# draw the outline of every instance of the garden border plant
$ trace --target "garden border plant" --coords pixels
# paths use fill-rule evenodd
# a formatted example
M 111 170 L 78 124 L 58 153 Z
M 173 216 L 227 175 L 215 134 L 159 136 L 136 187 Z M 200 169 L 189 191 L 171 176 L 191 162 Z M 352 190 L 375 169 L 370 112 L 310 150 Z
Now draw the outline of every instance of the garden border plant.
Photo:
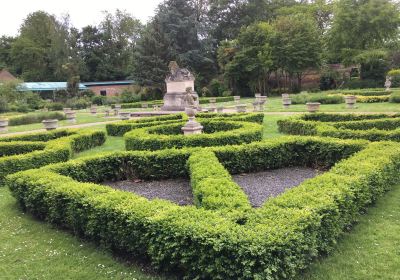
M 181 122 L 170 124 L 164 124 L 148 127 L 134 129 L 124 135 L 125 144 L 126 150 L 155 150 L 171 148 L 194 147 L 220 146 L 225 145 L 230 145 L 254 142 L 262 140 L 263 132 L 263 126 L 259 124 L 248 122 L 232 121 L 221 119 L 202 119 L 200 121 L 203 126 L 203 134 L 183 135 L 180 129 L 184 126 L 185 122 Z
M 43 166 L 52 163 L 69 160 L 74 153 L 89 149 L 96 146 L 102 145 L 105 141 L 106 136 L 104 132 L 100 130 L 84 129 L 70 129 L 66 130 L 57 130 L 50 132 L 44 132 L 14 136 L 0 138 L 0 183 L 4 180 L 5 176 L 19 171 Z
M 400 141 L 400 115 L 396 114 L 392 115 L 384 114 L 375 115 L 371 114 L 360 115 L 344 114 L 329 114 L 320 113 L 316 114 L 307 114 L 277 121 L 278 125 L 279 131 L 283 133 L 297 135 L 306 135 L 325 136 L 346 139 L 363 139 L 371 141 Z
M 184 114 L 173 114 L 169 115 L 153 117 L 147 117 L 134 120 L 121 121 L 119 122 L 108 124 L 106 126 L 107 134 L 110 136 L 123 136 L 127 132 L 137 128 L 149 127 L 162 124 L 170 124 L 180 122 L 187 119 Z M 238 121 L 253 122 L 261 124 L 263 123 L 264 115 L 263 113 L 249 113 L 231 114 L 223 113 L 225 114 L 215 113 L 199 113 L 196 115 L 198 120 L 211 118 L 216 119 L 228 119 L 234 121 Z
M 391 186 L 399 181 L 400 146 L 393 142 L 370 143 L 360 140 L 343 140 L 328 138 L 291 136 L 236 146 L 163 150 L 153 152 L 135 151 L 104 154 L 52 165 L 36 170 L 23 171 L 7 177 L 7 184 L 23 208 L 41 218 L 71 230 L 77 234 L 100 243 L 112 249 L 130 254 L 141 254 L 149 256 L 153 264 L 160 269 L 180 272 L 189 279 L 274 279 L 291 278 L 319 254 L 330 250 L 342 232 L 357 219 L 360 212 Z M 229 182 L 229 174 L 276 168 L 293 165 L 315 165 L 329 167 L 335 165 L 330 171 L 307 181 L 275 198 L 268 200 L 258 209 L 249 208 L 234 184 L 231 191 L 225 202 L 217 190 L 201 183 L 212 178 Z M 137 195 L 94 184 L 103 181 L 137 177 L 154 179 L 186 177 L 190 174 L 193 180 L 197 206 L 179 206 L 169 201 L 159 200 L 150 201 Z M 205 169 L 203 164 L 210 164 L 210 170 Z M 203 160 L 202 164 L 196 165 L 197 160 Z M 216 157 L 222 166 L 216 164 Z

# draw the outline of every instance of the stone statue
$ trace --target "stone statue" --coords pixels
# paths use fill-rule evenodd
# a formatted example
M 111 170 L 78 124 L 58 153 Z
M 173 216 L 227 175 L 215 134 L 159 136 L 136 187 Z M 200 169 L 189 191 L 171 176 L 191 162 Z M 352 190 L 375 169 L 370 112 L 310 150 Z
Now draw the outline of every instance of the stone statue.
M 195 102 L 197 99 L 197 97 L 194 93 L 193 95 L 192 89 L 191 87 L 187 87 L 185 93 L 183 97 L 184 105 L 186 105 L 188 107 L 193 107 L 195 106 Z
M 386 91 L 389 91 L 392 83 L 391 82 L 391 78 L 390 76 L 386 76 L 386 80 L 384 85 L 386 89 Z
M 197 93 L 194 90 L 194 84 L 195 78 L 188 69 L 184 68 L 180 68 L 176 61 L 171 61 L 168 66 L 170 70 L 165 80 L 166 84 L 167 91 L 163 98 L 164 103 L 161 109 L 165 111 L 185 111 L 185 107 L 193 107 L 200 110 L 200 107 Z

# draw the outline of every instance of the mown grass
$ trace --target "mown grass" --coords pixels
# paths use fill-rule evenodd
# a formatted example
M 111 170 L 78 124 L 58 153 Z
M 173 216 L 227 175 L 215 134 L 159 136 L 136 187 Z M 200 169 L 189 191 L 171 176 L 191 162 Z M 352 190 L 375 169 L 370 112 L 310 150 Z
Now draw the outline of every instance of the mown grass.
M 143 272 L 140 266 L 115 258 L 108 252 L 103 251 L 93 244 L 80 240 L 67 232 L 59 230 L 44 222 L 36 220 L 28 214 L 23 214 L 17 206 L 15 200 L 7 189 L 0 187 L 0 279 L 129 279 L 168 279 L 147 272 Z M 350 232 L 343 235 L 331 256 L 320 258 L 305 272 L 300 275 L 297 279 L 316 280 L 390 279 L 400 279 L 400 185 L 379 200 Z M 117 151 L 124 150 L 123 137 L 109 137 L 103 146 L 75 155 L 77 158 L 107 151 Z M 276 121 L 287 116 L 275 115 L 265 115 L 264 138 L 281 137 L 277 130 Z
M 113 118 L 106 118 L 105 119 L 104 114 L 100 113 L 96 115 L 92 115 L 88 113 L 82 112 L 80 112 L 76 114 L 76 123 L 72 124 L 73 123 L 70 123 L 66 120 L 59 121 L 59 125 L 60 127 L 67 126 L 83 124 L 92 123 L 103 122 L 113 120 Z M 8 128 L 8 132 L 0 132 L 0 134 L 16 132 L 30 131 L 32 130 L 43 129 L 44 127 L 42 123 L 36 123 L 32 124 L 15 126 L 9 126 Z

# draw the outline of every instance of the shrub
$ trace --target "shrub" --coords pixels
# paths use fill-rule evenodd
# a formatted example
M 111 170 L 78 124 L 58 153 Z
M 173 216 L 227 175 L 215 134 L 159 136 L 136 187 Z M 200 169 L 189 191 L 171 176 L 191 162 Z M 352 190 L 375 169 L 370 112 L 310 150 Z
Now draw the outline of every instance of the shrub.
M 0 138 L 0 148 L 2 156 L 0 158 L 0 183 L 4 180 L 5 176 L 19 171 L 33 168 L 37 168 L 48 164 L 63 161 L 68 161 L 75 152 L 79 152 L 103 144 L 105 140 L 105 133 L 98 130 L 61 130 L 53 132 L 39 133 Z M 17 141 L 44 141 L 35 143 L 27 142 L 14 142 Z
M 394 92 L 396 93 L 392 93 L 389 98 L 389 102 L 394 103 L 400 103 L 400 92 Z
M 188 279 L 292 279 L 297 272 L 305 268 L 312 259 L 325 252 L 329 252 L 342 232 L 346 230 L 366 207 L 399 180 L 400 148 L 398 144 L 389 142 L 374 143 L 313 137 L 283 137 L 276 139 L 237 146 L 214 147 L 201 150 L 197 148 L 151 152 L 130 152 L 110 153 L 44 167 L 40 171 L 34 170 L 25 171 L 7 177 L 7 184 L 22 207 L 33 214 L 120 252 L 147 255 L 156 267 L 169 271 L 178 271 Z M 327 166 L 335 165 L 329 172 L 311 179 L 273 199 L 268 200 L 258 209 L 248 208 L 231 180 L 227 187 L 228 197 L 220 196 L 218 190 L 200 184 L 214 175 L 224 181 L 229 179 L 227 172 L 234 173 L 246 170 L 262 170 L 290 165 L 306 166 L 316 160 Z M 183 207 L 167 201 L 145 199 L 137 195 L 86 182 L 98 182 L 131 176 L 159 178 L 184 177 L 190 173 L 193 177 L 197 195 L 217 198 L 208 204 L 200 203 L 198 208 L 187 206 Z M 231 219 L 232 208 L 243 217 L 239 220 Z M 203 209 L 209 206 L 213 211 Z M 238 205 L 230 203 L 237 200 Z M 204 168 L 205 163 L 210 169 Z
M 107 97 L 106 96 L 96 95 L 91 98 L 91 102 L 94 104 L 99 106 L 106 105 L 107 101 Z
M 170 148 L 195 147 L 217 146 L 247 143 L 262 140 L 263 130 L 263 126 L 255 123 L 219 120 L 204 120 L 200 122 L 204 126 L 202 134 L 186 136 L 181 133 L 181 129 L 186 122 L 174 124 L 167 124 L 150 127 L 138 128 L 124 134 L 126 150 L 156 150 Z
M 69 98 L 65 104 L 65 107 L 74 109 L 75 110 L 85 109 L 91 105 L 91 103 L 89 99 L 87 98 L 71 98 L 70 100 Z
M 393 69 L 391 70 L 386 74 L 391 77 L 392 85 L 392 87 L 400 87 L 400 69 Z
M 298 135 L 311 135 L 326 136 L 347 139 L 363 139 L 371 141 L 384 141 L 388 140 L 393 141 L 400 141 L 400 119 L 399 115 L 365 115 L 357 116 L 347 115 L 343 116 L 332 114 L 317 114 L 311 117 L 307 115 L 287 119 L 278 121 L 278 127 L 280 132 Z M 340 118 L 342 121 L 338 121 Z
M 380 95 L 378 96 L 357 96 L 357 102 L 362 103 L 371 103 L 388 102 L 390 98 L 390 96 L 388 95 Z
M 64 104 L 59 102 L 50 102 L 45 105 L 49 110 L 54 111 L 59 111 L 63 109 L 64 108 Z
M 10 118 L 9 121 L 9 125 L 12 126 L 24 125 L 28 124 L 39 123 L 44 120 L 47 119 L 52 119 L 65 120 L 66 118 L 65 114 L 64 114 L 60 112 L 43 112 L 39 113 L 33 113 L 15 117 Z
M 344 103 L 344 99 L 343 96 L 339 95 L 333 95 L 321 93 L 315 93 L 311 94 L 307 93 L 299 93 L 301 94 L 297 94 L 291 95 L 292 103 L 293 104 L 305 104 L 308 102 L 318 102 L 322 104 L 337 104 Z

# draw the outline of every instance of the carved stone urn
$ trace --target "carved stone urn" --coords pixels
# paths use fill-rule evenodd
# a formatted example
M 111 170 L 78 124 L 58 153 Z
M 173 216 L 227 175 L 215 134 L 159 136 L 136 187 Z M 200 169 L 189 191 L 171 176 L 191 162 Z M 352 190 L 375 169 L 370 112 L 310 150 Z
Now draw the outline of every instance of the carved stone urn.
M 55 130 L 58 126 L 58 120 L 56 119 L 50 119 L 48 120 L 43 120 L 42 123 L 43 124 L 45 129 L 49 131 L 50 130 Z
M 245 113 L 246 111 L 246 109 L 247 105 L 245 104 L 238 104 L 234 107 L 236 107 L 236 111 L 239 113 Z
M 282 103 L 284 108 L 287 109 L 290 107 L 291 103 L 291 98 L 287 97 L 289 98 L 284 98 L 282 99 Z
M 129 120 L 131 115 L 131 113 L 129 112 L 120 112 L 119 115 L 121 120 Z
M 234 101 L 237 105 L 240 101 L 240 96 L 233 96 L 234 100 Z
M 354 108 L 356 103 L 357 97 L 353 95 L 349 95 L 344 97 L 345 99 L 345 101 L 347 109 L 352 109 Z
M 67 121 L 67 122 L 72 123 L 76 123 L 76 112 L 74 111 L 70 111 L 72 110 L 65 112 L 66 117 Z
M 310 102 L 306 103 L 306 104 L 308 112 L 313 113 L 317 112 L 318 111 L 319 111 L 321 103 L 317 102 Z

